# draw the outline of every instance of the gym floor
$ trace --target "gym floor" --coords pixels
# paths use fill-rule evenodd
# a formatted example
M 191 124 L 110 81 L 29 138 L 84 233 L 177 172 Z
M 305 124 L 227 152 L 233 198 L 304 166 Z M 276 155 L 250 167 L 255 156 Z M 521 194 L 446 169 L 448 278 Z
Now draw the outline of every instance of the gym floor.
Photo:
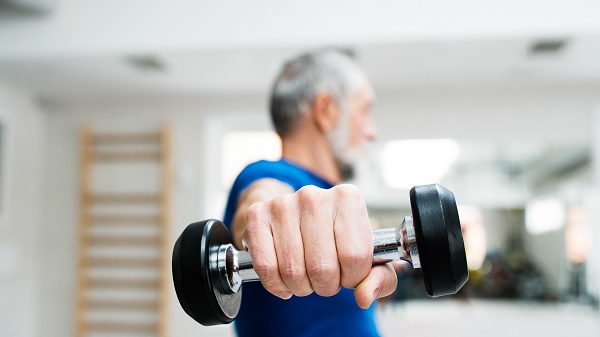
M 442 300 L 434 304 L 426 300 L 392 305 L 380 308 L 379 313 L 379 320 L 382 336 L 425 337 L 436 337 L 448 335 L 466 337 L 502 337 L 511 336 L 520 337 L 533 336 L 558 337 L 569 336 L 576 332 L 577 337 L 595 337 L 600 336 L 600 312 L 584 306 L 559 304 L 540 304 L 528 302 L 502 301 L 484 301 L 478 300 L 464 301 Z
M 440 300 L 433 303 L 429 300 L 421 300 L 379 306 L 378 317 L 380 331 L 384 337 L 400 336 L 405 337 L 437 337 L 442 336 L 479 337 L 504 337 L 508 336 L 519 337 L 535 336 L 554 337 L 570 336 L 575 334 L 579 337 L 600 337 L 600 312 L 587 306 L 568 304 L 541 304 L 528 302 L 471 300 L 467 301 Z M 198 336 L 233 337 L 232 328 L 228 326 L 222 326 L 206 328 L 199 326 Z

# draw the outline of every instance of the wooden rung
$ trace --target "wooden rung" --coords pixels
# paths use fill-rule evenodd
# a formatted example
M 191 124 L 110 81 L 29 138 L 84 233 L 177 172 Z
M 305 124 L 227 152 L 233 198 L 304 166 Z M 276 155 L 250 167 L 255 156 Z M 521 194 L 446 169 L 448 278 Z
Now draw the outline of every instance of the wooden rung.
M 149 323 L 121 322 L 99 321 L 92 322 L 87 322 L 87 327 L 89 331 L 104 332 L 122 332 L 145 333 L 154 333 L 156 330 L 156 323 Z
M 139 257 L 135 258 L 109 257 L 89 257 L 89 265 L 95 267 L 118 268 L 156 268 L 159 264 L 159 258 Z
M 121 132 L 93 133 L 91 126 L 82 130 L 81 145 L 80 212 L 78 275 L 76 295 L 75 337 L 102 334 L 136 335 L 149 334 L 159 337 L 168 336 L 167 307 L 169 291 L 168 226 L 172 173 L 171 168 L 171 134 L 167 126 L 159 132 Z M 132 186 L 122 192 L 94 189 L 96 167 L 109 167 L 137 169 L 138 165 L 151 166 L 158 179 L 157 190 L 132 190 Z M 136 289 L 143 291 L 144 297 L 129 299 L 116 295 L 124 291 L 136 293 Z M 149 315 L 148 320 L 122 318 L 121 313 Z M 120 231 L 135 228 L 151 230 L 137 235 Z M 133 271 L 132 275 L 122 275 L 127 271 Z M 114 184 L 124 183 L 116 178 Z M 94 313 L 103 314 L 97 317 Z
M 160 239 L 156 236 L 128 236 L 106 235 L 90 235 L 90 241 L 92 245 L 101 246 L 109 246 L 132 247 L 143 247 L 145 246 L 156 247 Z
M 158 215 L 95 215 L 91 217 L 92 223 L 102 225 L 146 225 L 159 224 L 160 220 Z
M 155 162 L 160 160 L 160 153 L 157 151 L 117 152 L 111 152 L 105 151 L 103 152 L 94 152 L 92 155 L 92 159 L 96 162 Z
M 86 202 L 90 203 L 101 204 L 154 204 L 159 203 L 160 199 L 158 194 L 148 193 L 131 193 L 127 194 L 119 193 L 99 193 L 95 194 L 91 194 L 86 196 Z
M 89 309 L 102 310 L 156 310 L 159 301 L 153 300 L 121 300 L 99 299 L 89 299 L 88 304 Z
M 158 279 L 150 278 L 138 279 L 114 278 L 90 278 L 89 281 L 89 286 L 92 288 L 123 288 L 146 289 L 156 289 L 159 283 Z
M 131 133 L 106 133 L 102 134 L 98 134 L 94 135 L 93 140 L 93 145 L 104 145 L 127 144 L 159 144 L 160 140 L 160 134 L 156 133 L 137 133 L 139 134 Z

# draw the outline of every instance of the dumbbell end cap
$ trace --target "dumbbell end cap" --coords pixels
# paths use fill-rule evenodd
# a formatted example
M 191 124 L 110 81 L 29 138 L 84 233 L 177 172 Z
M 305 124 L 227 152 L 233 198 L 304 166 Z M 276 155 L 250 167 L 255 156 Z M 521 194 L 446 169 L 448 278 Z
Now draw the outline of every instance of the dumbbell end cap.
M 414 186 L 410 192 L 410 197 L 418 248 L 426 291 L 429 296 L 436 297 L 457 293 L 468 280 L 468 271 L 464 244 L 456 202 L 453 193 L 442 186 L 437 184 Z
M 241 289 L 238 293 L 228 294 L 221 292 L 215 281 L 219 279 L 210 268 L 211 249 L 223 244 L 227 244 L 232 242 L 230 235 L 224 224 L 217 220 L 210 219 L 188 225 L 177 240 L 173 250 L 172 267 L 173 281 L 177 297 L 182 307 L 187 314 L 199 323 L 206 326 L 231 323 L 239 311 L 241 300 Z

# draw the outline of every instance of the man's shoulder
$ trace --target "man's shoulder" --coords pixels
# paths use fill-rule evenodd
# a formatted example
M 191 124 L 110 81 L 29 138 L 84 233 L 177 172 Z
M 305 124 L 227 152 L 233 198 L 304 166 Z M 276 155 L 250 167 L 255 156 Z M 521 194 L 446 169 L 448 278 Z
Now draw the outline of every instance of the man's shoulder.
M 290 164 L 284 160 L 271 161 L 267 160 L 260 160 L 247 165 L 240 173 L 237 180 L 246 181 L 252 181 L 263 178 L 270 178 L 281 179 L 287 177 L 292 177 L 303 173 L 303 170 Z
M 260 160 L 249 164 L 238 174 L 242 177 L 247 176 L 252 176 L 259 175 L 257 176 L 268 174 L 271 172 L 276 172 L 282 169 L 281 161 L 276 161 Z
M 242 172 L 269 169 L 274 169 L 281 165 L 282 160 L 275 161 L 265 160 L 260 160 L 254 162 L 247 165 Z
M 264 178 L 271 178 L 279 180 L 291 186 L 296 190 L 307 185 L 313 185 L 322 188 L 330 188 L 334 185 L 301 165 L 287 159 L 283 158 L 276 161 L 261 160 L 248 165 L 240 174 L 237 179 L 240 183 L 244 184 Z
M 241 177 L 247 175 L 252 176 L 256 175 L 268 177 L 269 175 L 276 174 L 278 175 L 283 174 L 292 174 L 307 173 L 307 171 L 282 159 L 274 161 L 266 160 L 260 160 L 250 164 L 244 168 L 240 174 Z

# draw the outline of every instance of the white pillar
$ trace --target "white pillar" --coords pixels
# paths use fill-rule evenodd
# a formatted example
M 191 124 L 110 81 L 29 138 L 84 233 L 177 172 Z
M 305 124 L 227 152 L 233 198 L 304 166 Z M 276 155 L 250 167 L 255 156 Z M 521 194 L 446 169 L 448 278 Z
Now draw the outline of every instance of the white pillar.
M 591 147 L 593 178 L 593 183 L 592 192 L 588 200 L 588 209 L 590 213 L 590 218 L 592 229 L 592 236 L 593 236 L 590 254 L 588 259 L 587 276 L 588 289 L 590 293 L 598 299 L 600 296 L 600 104 L 591 115 Z

